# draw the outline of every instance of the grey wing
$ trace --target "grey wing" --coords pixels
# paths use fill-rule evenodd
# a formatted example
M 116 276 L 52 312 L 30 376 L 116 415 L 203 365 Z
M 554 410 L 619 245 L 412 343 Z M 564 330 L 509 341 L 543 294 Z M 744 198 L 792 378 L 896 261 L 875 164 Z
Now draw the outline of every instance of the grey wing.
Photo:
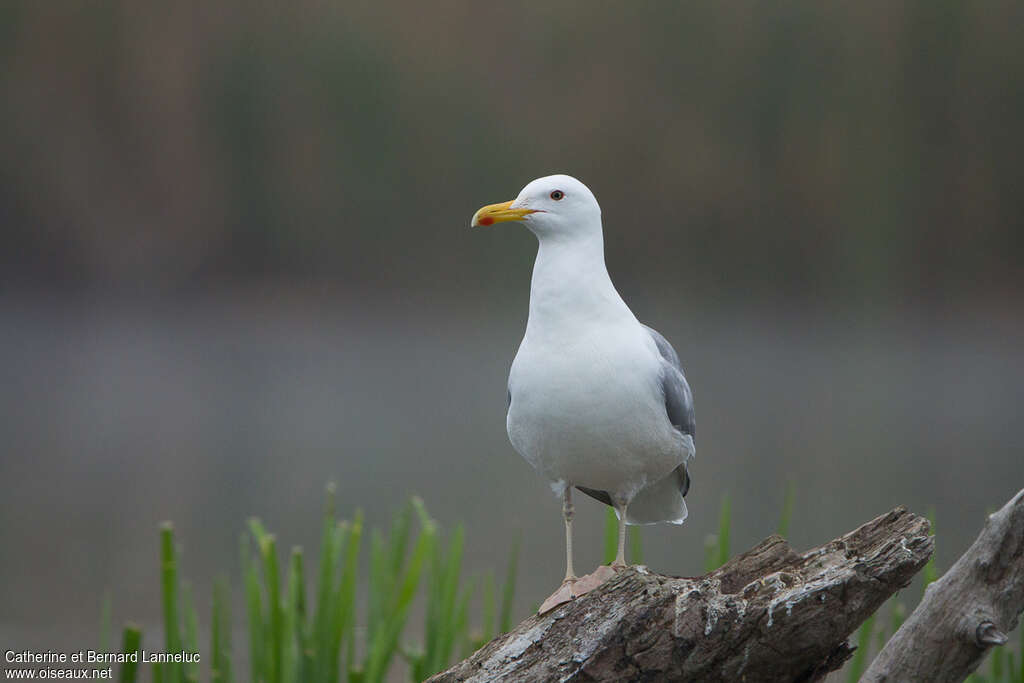
M 694 441 L 696 427 L 693 397 L 677 353 L 664 336 L 651 327 L 643 325 L 655 342 L 662 359 L 662 386 L 665 399 L 666 412 L 672 425 Z M 675 470 L 681 495 L 685 497 L 690 489 L 691 481 L 686 461 Z
M 655 342 L 662 358 L 662 387 L 664 394 L 666 411 L 671 423 L 681 432 L 695 438 L 695 417 L 692 393 L 685 376 L 677 354 L 669 342 L 658 332 L 649 326 L 643 325 Z

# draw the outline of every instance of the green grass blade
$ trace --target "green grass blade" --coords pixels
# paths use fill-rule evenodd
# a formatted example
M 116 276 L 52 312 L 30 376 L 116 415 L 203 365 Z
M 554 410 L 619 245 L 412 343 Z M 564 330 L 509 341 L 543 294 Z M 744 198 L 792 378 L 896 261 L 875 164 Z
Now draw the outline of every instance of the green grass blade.
M 468 613 L 470 600 L 474 591 L 474 583 L 470 582 L 461 593 L 456 608 L 455 618 L 453 624 L 454 628 L 453 649 L 458 646 L 463 658 L 471 652 L 465 652 L 470 642 Z M 451 662 L 451 656 L 441 661 L 437 671 L 447 668 Z
M 629 536 L 629 562 L 636 565 L 643 564 L 642 532 L 641 531 L 642 527 L 638 526 L 634 526 L 630 531 Z
M 441 671 L 450 659 L 456 644 L 464 634 L 465 618 L 463 601 L 467 596 L 459 591 L 464 543 L 464 527 L 460 524 L 455 528 L 447 553 L 443 553 L 438 549 L 434 554 L 434 568 L 432 579 L 434 585 L 429 595 L 429 601 L 437 605 L 427 613 L 432 615 L 433 621 L 427 623 L 426 627 L 435 633 L 433 647 L 428 647 L 428 655 L 424 677 Z
M 483 591 L 481 599 L 482 603 L 482 617 L 480 634 L 474 643 L 474 649 L 478 649 L 479 647 L 493 639 L 497 627 L 496 618 L 495 581 L 493 572 L 488 572 L 484 577 Z
M 730 558 L 731 507 L 731 503 L 727 493 L 723 498 L 720 515 L 718 541 L 718 552 L 716 568 L 724 565 Z
M 858 644 L 848 669 L 847 679 L 848 683 L 857 683 L 864 672 L 868 661 L 867 657 L 875 618 L 874 614 L 863 623 L 858 631 Z
M 705 539 L 704 544 L 704 568 L 705 572 L 711 572 L 716 568 L 715 565 L 718 555 L 718 537 L 710 533 Z
M 281 665 L 283 625 L 279 577 L 275 537 L 268 533 L 260 520 L 253 518 L 249 522 L 250 531 L 256 541 L 258 556 L 263 578 L 264 613 L 265 617 L 262 621 L 262 683 L 281 683 Z M 259 583 L 257 579 L 256 592 L 260 592 Z
M 922 596 L 929 585 L 938 579 L 938 572 L 935 562 L 935 554 L 934 551 L 922 571 L 923 584 L 922 587 Z M 929 535 L 934 537 L 936 529 L 935 512 L 934 507 L 930 507 L 927 515 L 930 523 L 930 528 Z
M 344 529 L 347 536 L 343 558 L 341 578 L 335 601 L 335 615 L 332 625 L 331 662 L 333 673 L 329 683 L 336 683 L 338 679 L 339 654 L 344 647 L 347 653 L 347 666 L 350 680 L 355 666 L 355 642 L 352 631 L 355 602 L 355 591 L 359 558 L 363 528 L 363 513 L 358 509 L 350 525 L 345 524 L 339 525 L 339 529 Z
M 385 536 L 375 529 L 372 535 L 365 639 L 355 637 L 357 571 L 363 530 L 363 515 L 357 510 L 353 523 L 335 522 L 332 486 L 325 509 L 315 606 L 307 597 L 302 549 L 295 547 L 289 557 L 286 576 L 280 569 L 275 539 L 258 519 L 252 519 L 239 541 L 247 622 L 252 683 L 339 683 L 343 669 L 351 683 L 384 681 L 396 653 L 406 657 L 414 677 L 426 677 L 446 667 L 456 653 L 468 653 L 477 641 L 469 632 L 469 609 L 478 583 L 462 579 L 465 531 L 458 525 L 445 542 L 419 498 L 397 512 Z M 161 583 L 166 652 L 198 652 L 199 622 L 191 587 L 180 579 L 172 524 L 161 527 Z M 231 682 L 231 616 L 227 582 L 220 578 L 214 584 L 210 636 L 210 678 L 215 683 Z M 489 639 L 496 630 L 509 630 L 518 565 L 519 542 L 513 543 L 500 599 L 493 573 L 485 577 L 482 602 L 483 620 L 480 638 Z M 422 593 L 425 601 L 425 647 L 418 649 L 399 647 L 413 602 Z M 172 683 L 198 681 L 200 669 L 195 662 L 153 664 L 153 681 Z M 634 562 L 641 561 L 642 547 L 635 533 L 630 550 Z M 102 624 L 110 624 L 111 601 L 108 595 L 103 604 Z M 138 667 L 125 669 L 121 676 L 135 680 Z M 418 515 L 419 527 L 412 529 L 414 511 Z M 617 521 L 610 509 L 613 528 L 617 537 Z M 136 644 L 141 642 L 141 633 L 134 634 Z M 127 629 L 124 638 L 134 637 Z
M 307 637 L 305 630 L 305 622 L 306 612 L 304 586 L 303 551 L 297 546 L 292 549 L 289 571 L 285 619 L 285 641 L 283 671 L 283 680 L 287 683 L 298 681 L 308 681 L 309 677 L 302 674 L 302 654 L 306 651 Z
M 711 572 L 725 564 L 730 559 L 731 506 L 730 499 L 726 493 L 722 500 L 719 519 L 719 530 L 717 535 L 709 535 L 705 540 L 705 550 L 704 567 L 706 572 Z
M 265 541 L 269 535 L 262 523 L 258 518 L 253 517 L 249 519 L 249 530 L 255 540 L 260 544 Z
M 328 588 L 330 599 L 322 627 L 323 631 L 320 636 L 322 641 L 316 657 L 317 681 L 324 681 L 328 683 L 336 683 L 339 678 L 340 654 L 345 634 L 345 609 L 342 605 L 345 599 L 347 572 L 345 564 L 348 548 L 351 542 L 351 526 L 346 520 L 333 523 L 330 550 L 332 557 L 331 563 L 341 571 L 338 587 L 333 586 L 334 571 Z
M 121 653 L 127 654 L 140 651 L 142 634 L 139 628 L 130 624 L 123 628 Z M 120 665 L 119 678 L 120 683 L 135 683 L 137 677 L 138 667 L 138 662 L 126 661 Z
M 420 649 L 406 648 L 403 654 L 410 665 L 410 674 L 414 680 L 422 680 L 427 677 L 444 639 L 443 631 L 446 626 L 444 598 L 447 568 L 445 558 L 439 547 L 431 550 L 429 560 L 429 572 L 426 582 L 426 601 L 424 631 L 424 646 Z M 424 507 L 421 505 L 416 507 L 421 524 L 428 524 L 432 523 Z
M 459 524 L 450 543 L 448 553 L 443 553 L 439 547 L 433 552 L 437 569 L 436 587 L 431 596 L 436 603 L 433 626 L 436 633 L 435 641 L 428 660 L 427 673 L 432 674 L 441 670 L 442 664 L 449 659 L 457 635 L 458 585 L 461 572 L 461 562 L 464 537 L 464 529 Z
M 172 653 L 182 651 L 182 644 L 178 613 L 178 587 L 176 555 L 174 545 L 173 525 L 169 522 L 165 522 L 161 528 L 161 554 L 162 596 L 164 619 L 166 651 Z M 169 662 L 163 672 L 166 683 L 179 683 L 181 679 L 181 668 L 179 664 Z
M 992 680 L 998 682 L 1002 681 L 1003 677 L 1004 659 L 1005 651 L 1002 646 L 992 648 L 989 659 L 990 659 L 990 668 Z
M 264 642 L 265 632 L 265 623 L 263 617 L 262 601 L 257 571 L 248 553 L 248 536 L 243 534 L 242 543 L 243 568 L 249 635 L 250 667 L 250 676 L 252 683 L 260 683 L 265 680 L 266 675 Z
M 372 637 L 380 628 L 387 610 L 385 604 L 388 598 L 392 593 L 392 584 L 395 578 L 391 575 L 385 540 L 383 534 L 375 528 L 371 533 L 370 540 L 370 574 L 368 580 L 367 613 L 366 624 L 367 633 Z
M 902 604 L 897 602 L 894 598 L 888 601 L 889 609 L 889 625 L 887 627 L 884 621 L 880 620 L 875 636 L 875 651 L 879 652 L 883 649 L 885 644 L 898 627 L 896 624 L 896 616 L 897 610 L 902 610 Z M 881 607 L 876 612 L 876 614 L 881 614 Z M 893 629 L 891 633 L 886 628 Z
M 906 618 L 907 612 L 905 605 L 901 602 L 896 602 L 893 606 L 890 614 L 891 622 L 891 628 L 893 635 L 899 630 Z
M 211 679 L 212 683 L 228 683 L 232 682 L 231 663 L 231 627 L 232 623 L 229 592 L 227 578 L 221 577 L 215 582 L 213 590 L 213 604 L 211 634 Z
M 268 640 L 270 668 L 267 683 L 281 683 L 282 679 L 284 636 L 284 627 L 283 612 L 280 593 L 279 569 L 276 548 L 276 538 L 272 535 L 266 535 L 261 543 L 261 551 L 267 602 L 267 613 L 269 617 L 269 636 Z
M 326 659 L 330 641 L 330 610 L 334 589 L 334 578 L 340 559 L 340 550 L 339 537 L 335 531 L 337 525 L 335 521 L 335 485 L 331 482 L 327 486 L 320 549 L 320 561 L 316 593 L 316 606 L 313 621 L 313 630 L 304 655 L 304 670 L 317 683 L 325 681 L 327 676 Z
M 331 554 L 330 564 L 332 565 L 324 590 L 327 600 L 322 618 L 316 625 L 319 632 L 317 639 L 318 645 L 314 657 L 316 681 L 324 683 L 337 680 L 339 661 L 340 642 L 335 642 L 334 637 L 337 618 L 335 607 L 341 587 L 335 587 L 335 577 L 342 570 L 343 558 L 349 536 L 349 523 L 344 521 L 336 521 L 332 523 L 330 537 L 327 541 L 329 550 L 322 550 Z
M 182 593 L 184 608 L 185 623 L 184 648 L 189 653 L 199 653 L 198 636 L 198 616 L 193 599 L 190 584 L 183 582 L 182 587 Z M 198 683 L 199 677 L 199 662 L 188 662 L 183 665 L 183 678 L 190 683 Z
M 520 548 L 520 539 L 516 538 L 512 545 L 507 568 L 505 582 L 503 586 L 500 619 L 498 626 L 499 633 L 506 633 L 512 629 L 512 609 L 518 570 L 518 563 Z
M 885 622 L 879 621 L 879 626 L 875 633 L 875 651 L 880 653 L 888 639 L 890 634 L 886 632 Z
M 375 629 L 370 631 L 370 639 L 365 668 L 365 680 L 374 683 L 385 679 L 391 661 L 395 653 L 401 632 L 404 627 L 409 608 L 416 594 L 423 570 L 436 546 L 436 525 L 428 519 L 422 528 L 411 555 L 405 565 L 404 570 L 394 577 L 393 588 L 388 594 L 379 596 L 378 600 L 387 607 L 377 623 Z
M 1020 658 L 1020 665 L 1017 676 L 1017 683 L 1024 683 L 1024 625 L 1018 626 L 1019 634 L 1019 647 L 1018 654 Z
M 221 641 L 221 631 L 223 627 L 222 600 L 219 589 L 219 585 L 215 584 L 214 588 L 211 621 L 211 663 L 210 678 L 212 683 L 222 683 L 224 679 L 222 665 L 223 655 Z

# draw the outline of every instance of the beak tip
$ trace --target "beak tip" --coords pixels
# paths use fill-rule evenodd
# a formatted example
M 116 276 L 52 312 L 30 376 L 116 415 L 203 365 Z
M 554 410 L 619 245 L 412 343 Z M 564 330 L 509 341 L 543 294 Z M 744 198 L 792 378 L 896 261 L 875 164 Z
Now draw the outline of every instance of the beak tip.
M 470 228 L 489 226 L 495 224 L 495 220 L 492 216 L 485 215 L 482 209 L 475 213 L 472 218 L 470 224 Z
M 511 209 L 512 200 L 499 204 L 494 204 L 483 207 L 474 214 L 471 220 L 470 227 L 489 226 L 502 222 L 515 221 L 521 221 L 525 215 L 534 211 L 526 209 Z

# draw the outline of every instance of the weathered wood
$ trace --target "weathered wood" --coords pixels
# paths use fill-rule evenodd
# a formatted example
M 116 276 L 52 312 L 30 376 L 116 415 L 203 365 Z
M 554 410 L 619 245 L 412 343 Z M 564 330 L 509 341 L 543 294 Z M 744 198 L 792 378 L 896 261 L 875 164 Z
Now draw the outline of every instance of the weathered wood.
M 460 681 L 567 681 L 685 680 L 702 681 L 814 681 L 840 666 L 852 653 L 845 639 L 896 590 L 906 585 L 927 560 L 934 548 L 927 520 L 898 508 L 823 546 L 797 555 L 783 539 L 775 535 L 703 578 L 675 578 L 653 574 L 641 567 L 625 570 L 600 588 L 548 613 L 528 618 L 511 632 L 497 638 L 464 661 L 430 679 L 436 683 Z
M 862 680 L 874 683 L 916 680 L 941 681 L 962 681 L 976 668 L 990 647 L 1006 642 L 1007 636 L 1016 626 L 1024 606 L 1024 489 L 998 511 L 989 516 L 979 536 L 965 554 L 938 580 L 929 586 L 920 604 L 874 660 Z

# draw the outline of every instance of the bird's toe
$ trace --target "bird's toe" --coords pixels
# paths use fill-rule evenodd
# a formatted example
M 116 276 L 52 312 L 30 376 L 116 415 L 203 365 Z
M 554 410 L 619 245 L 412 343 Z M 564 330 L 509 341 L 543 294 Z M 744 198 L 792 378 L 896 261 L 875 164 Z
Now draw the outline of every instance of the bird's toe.
M 550 611 L 555 608 L 572 600 L 580 594 L 576 590 L 576 585 L 581 579 L 571 578 L 573 579 L 566 579 L 557 590 L 544 601 L 538 610 L 538 614 L 543 614 Z

